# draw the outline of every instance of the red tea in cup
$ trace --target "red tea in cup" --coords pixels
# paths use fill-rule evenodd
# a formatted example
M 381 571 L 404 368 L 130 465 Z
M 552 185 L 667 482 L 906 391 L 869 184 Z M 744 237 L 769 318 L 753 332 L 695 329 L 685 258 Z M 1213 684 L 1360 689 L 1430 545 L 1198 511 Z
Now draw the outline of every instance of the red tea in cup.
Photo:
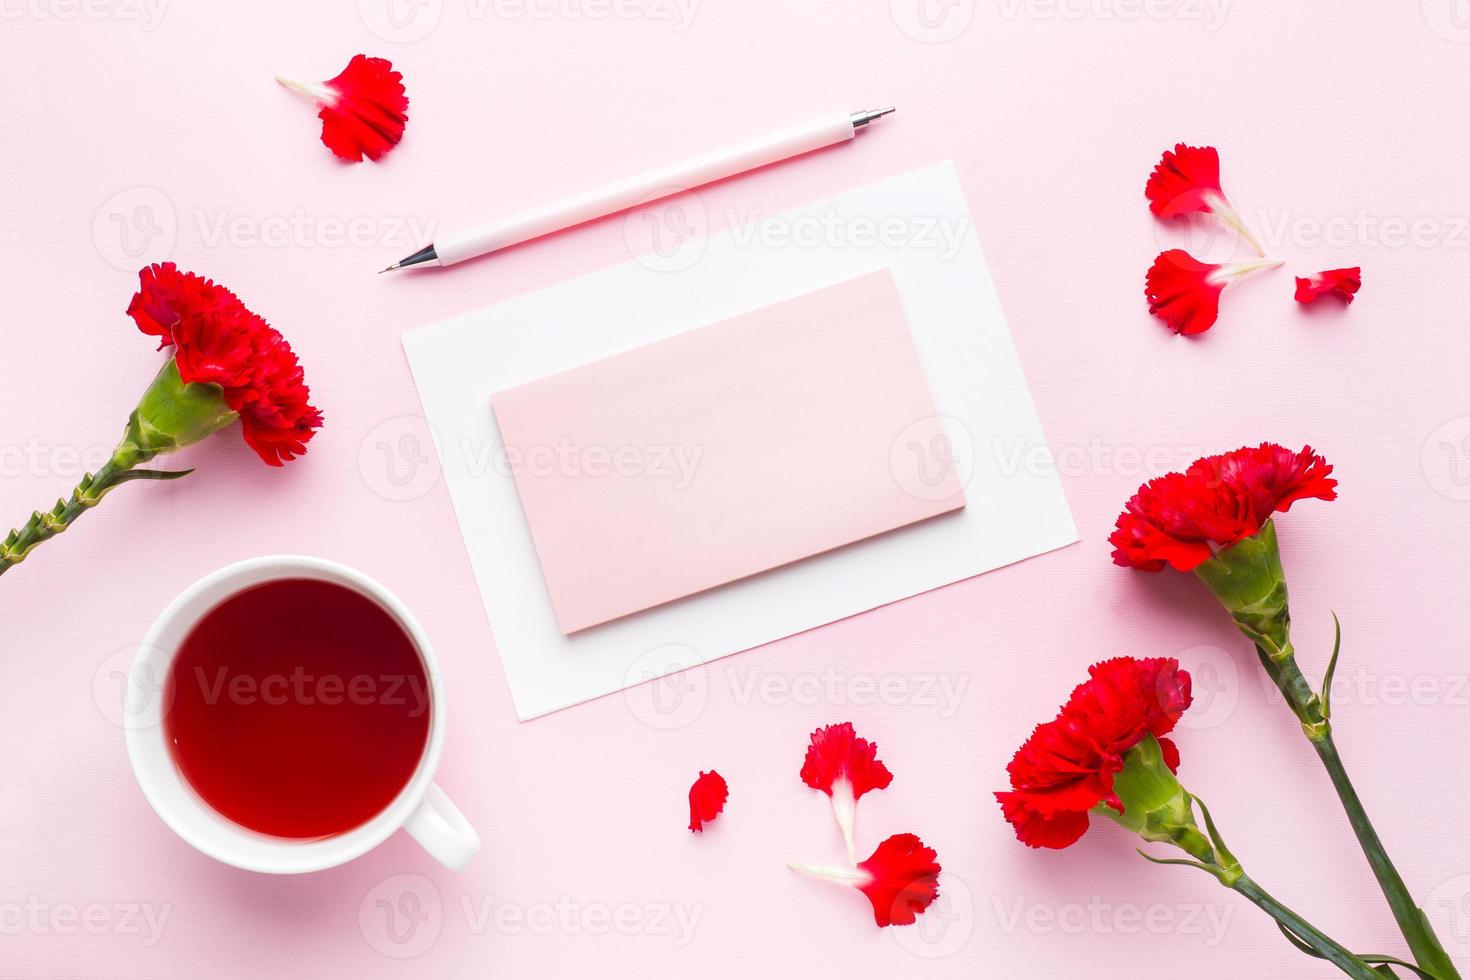
M 229 596 L 203 616 L 181 644 L 167 678 L 165 736 L 179 771 L 198 795 L 219 814 L 253 831 L 284 838 L 315 839 L 350 831 L 382 812 L 413 777 L 429 738 L 432 694 L 423 660 L 410 636 L 394 616 L 367 595 L 331 582 L 305 578 L 270 580 Z

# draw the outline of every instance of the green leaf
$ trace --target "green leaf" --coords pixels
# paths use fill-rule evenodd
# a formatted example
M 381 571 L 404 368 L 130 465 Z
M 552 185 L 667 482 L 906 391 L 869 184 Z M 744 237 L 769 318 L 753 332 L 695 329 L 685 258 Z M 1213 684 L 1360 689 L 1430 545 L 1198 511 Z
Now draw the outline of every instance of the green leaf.
M 114 484 L 119 484 L 135 480 L 165 481 L 178 479 L 189 475 L 195 470 L 191 469 L 179 471 L 131 470 L 121 475 L 115 479 Z
M 1320 959 L 1325 959 L 1325 957 L 1310 946 L 1279 922 L 1277 922 L 1278 929 L 1289 942 L 1300 951 L 1312 957 Z
M 1324 719 L 1330 719 L 1331 715 L 1330 701 L 1332 684 L 1340 653 L 1341 635 L 1341 629 L 1340 622 L 1334 611 L 1332 615 L 1334 621 L 1335 633 L 1333 651 L 1323 682 L 1321 697 L 1321 711 Z

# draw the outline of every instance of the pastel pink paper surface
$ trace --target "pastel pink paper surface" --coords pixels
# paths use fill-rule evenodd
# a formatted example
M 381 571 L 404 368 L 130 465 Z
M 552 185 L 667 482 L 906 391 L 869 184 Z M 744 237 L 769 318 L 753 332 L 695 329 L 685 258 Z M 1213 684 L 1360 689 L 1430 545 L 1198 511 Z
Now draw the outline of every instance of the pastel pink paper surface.
M 942 482 L 918 496 L 897 479 L 890 459 L 910 441 L 925 445 L 944 436 L 891 273 L 881 270 L 493 395 L 492 405 L 559 623 L 568 634 L 965 506 L 955 469 L 944 468 Z
M 0 518 L 6 531 L 104 460 L 160 359 L 123 313 L 142 262 L 167 257 L 224 281 L 289 337 L 329 418 L 305 459 L 272 471 L 230 434 L 166 461 L 197 472 L 171 484 L 125 486 L 0 581 L 0 747 L 7 761 L 0 849 L 0 976 L 9 978 L 568 977 L 840 980 L 1135 979 L 1333 976 L 1291 948 L 1260 911 L 1198 872 L 1148 865 L 1120 827 L 1100 826 L 1070 851 L 1040 854 L 1018 845 L 990 796 L 1016 747 L 1101 657 L 1178 655 L 1197 680 L 1180 770 L 1260 884 L 1357 949 L 1403 953 L 1402 943 L 1317 760 L 1237 631 L 1191 576 L 1130 574 L 1111 565 L 1106 536 L 1125 499 L 1149 475 L 1261 437 L 1320 448 L 1344 481 L 1338 502 L 1298 505 L 1280 521 L 1302 668 L 1319 679 L 1332 649 L 1332 609 L 1346 630 L 1332 713 L 1346 762 L 1395 861 L 1455 958 L 1470 957 L 1470 860 L 1455 803 L 1470 797 L 1465 635 L 1470 629 L 1470 424 L 1466 161 L 1470 29 L 1452 26 L 1453 0 L 1333 5 L 1258 0 L 1160 4 L 701 2 L 691 24 L 650 17 L 549 15 L 561 5 L 401 4 L 424 34 L 382 39 L 386 3 L 179 3 L 8 4 L 1 29 L 12 79 L 4 154 L 7 287 L 0 291 Z M 399 338 L 405 328 L 473 310 L 631 258 L 674 207 L 613 220 L 427 276 L 371 274 L 423 244 L 412 228 L 504 214 L 790 121 L 879 101 L 901 108 L 852 143 L 702 190 L 681 216 L 712 231 L 947 158 L 955 159 L 1053 455 L 977 436 L 1000 467 L 1057 466 L 1084 540 L 1080 544 L 537 720 L 519 724 Z M 448 690 L 449 732 L 438 780 L 481 831 L 485 850 L 464 873 L 442 870 L 402 833 L 348 867 L 279 879 L 218 865 L 175 837 L 148 807 L 127 768 L 117 681 L 160 608 L 192 580 L 230 560 L 277 551 L 315 553 L 356 565 L 400 594 L 435 641 Z M 1158 250 L 1183 244 L 1211 262 L 1230 256 L 1149 215 L 1141 186 L 1161 151 L 1180 139 L 1219 145 L 1231 199 L 1288 267 L 1228 287 L 1217 328 L 1191 344 L 1147 314 L 1141 276 Z M 829 802 L 795 775 L 810 730 L 843 719 L 877 742 L 896 783 L 861 800 L 857 825 L 864 852 L 891 832 L 914 831 L 940 851 L 943 903 L 912 927 L 878 930 L 862 896 L 791 874 L 785 861 L 842 859 Z M 336 71 L 355 50 L 392 57 L 414 98 L 406 139 L 379 165 L 340 166 L 319 143 L 317 117 L 271 80 L 277 72 Z M 1360 263 L 1371 280 L 1348 310 L 1295 304 L 1290 273 Z M 686 831 L 688 778 L 713 765 L 730 779 L 733 802 L 703 836 Z M 1402 233 L 1430 217 L 1437 243 Z M 96 903 L 103 928 L 74 915 Z M 129 15 L 162 7 L 158 25 Z

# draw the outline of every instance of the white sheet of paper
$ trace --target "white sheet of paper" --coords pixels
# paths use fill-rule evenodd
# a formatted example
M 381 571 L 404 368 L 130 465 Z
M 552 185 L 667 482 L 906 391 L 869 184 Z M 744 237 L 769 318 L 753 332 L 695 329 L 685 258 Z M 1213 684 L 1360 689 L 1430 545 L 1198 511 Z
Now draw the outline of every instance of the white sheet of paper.
M 631 262 L 405 334 L 403 340 L 519 717 L 524 721 L 1073 543 L 1078 536 L 1054 468 L 1028 465 L 1046 445 L 953 165 L 946 161 L 713 235 L 671 272 L 655 261 Z M 969 503 L 967 508 L 568 636 L 558 626 L 490 406 L 491 393 L 884 267 L 892 269 L 949 444 L 920 446 L 895 439 L 895 472 L 920 494 L 933 467 L 957 466 Z

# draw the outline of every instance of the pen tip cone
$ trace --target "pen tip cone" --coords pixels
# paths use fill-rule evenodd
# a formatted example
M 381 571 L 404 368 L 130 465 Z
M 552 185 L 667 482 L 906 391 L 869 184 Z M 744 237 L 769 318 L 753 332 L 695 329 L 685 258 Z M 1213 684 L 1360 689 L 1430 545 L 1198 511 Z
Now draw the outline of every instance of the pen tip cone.
M 394 270 L 398 268 L 398 265 L 395 263 L 378 272 L 377 274 L 382 274 L 386 272 Z

